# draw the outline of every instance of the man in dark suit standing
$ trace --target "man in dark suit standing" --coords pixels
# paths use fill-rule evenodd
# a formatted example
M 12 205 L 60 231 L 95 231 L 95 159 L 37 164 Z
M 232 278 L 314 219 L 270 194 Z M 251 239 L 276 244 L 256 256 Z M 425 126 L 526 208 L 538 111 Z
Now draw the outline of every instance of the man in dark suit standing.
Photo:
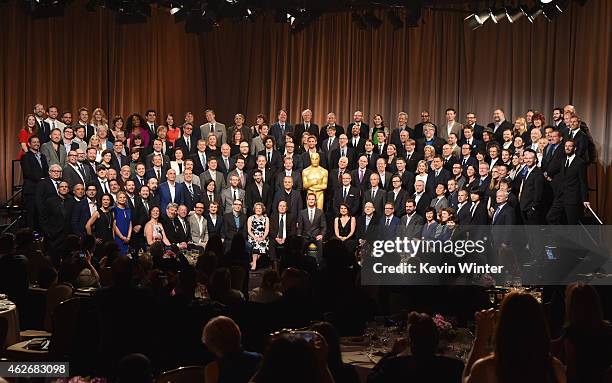
M 51 128 L 48 122 L 45 121 L 45 107 L 41 104 L 36 104 L 34 107 L 33 112 L 35 116 L 39 139 L 41 144 L 48 142 L 50 139 Z
M 350 130 L 350 134 L 347 135 L 349 141 L 348 143 L 349 147 L 353 148 L 355 152 L 356 156 L 365 151 L 364 147 L 367 137 L 361 137 L 361 131 L 358 125 L 353 125 Z
M 41 180 L 36 186 L 35 201 L 36 209 L 40 219 L 45 209 L 45 201 L 51 197 L 58 195 L 58 189 L 62 176 L 62 170 L 60 166 L 56 164 L 49 166 L 48 177 Z M 40 223 L 42 227 L 42 221 Z
M 293 178 L 293 187 L 295 190 L 302 191 L 302 179 L 300 171 L 295 168 L 293 160 L 289 157 L 285 157 L 283 160 L 283 168 L 274 175 L 275 184 L 273 190 L 274 192 L 283 190 L 284 178 L 287 176 Z M 299 156 L 295 156 L 296 159 L 300 158 Z
M 366 243 L 371 243 L 377 239 L 378 232 L 378 228 L 377 215 L 375 211 L 374 205 L 371 201 L 364 204 L 363 212 L 364 213 L 357 218 L 357 236 L 360 245 L 364 245 Z
M 38 212 L 36 207 L 39 205 L 36 198 L 36 194 L 38 185 L 47 175 L 52 176 L 50 175 L 46 159 L 40 151 L 40 140 L 38 136 L 31 136 L 28 141 L 29 150 L 24 154 L 21 160 L 21 166 L 23 177 L 23 184 L 22 191 L 24 198 L 24 204 L 26 207 L 26 225 L 34 230 L 38 230 Z
M 515 266 L 515 262 L 510 260 L 514 257 L 512 253 L 512 242 L 513 230 L 507 226 L 515 225 L 515 209 L 508 203 L 508 197 L 509 193 L 507 191 L 497 190 L 496 197 L 497 207 L 492 216 L 492 220 L 491 235 L 496 257 L 495 262 L 500 262 L 509 267 Z
M 541 169 L 536 165 L 537 161 L 536 153 L 530 149 L 524 150 L 524 162 L 527 167 L 527 174 L 522 180 L 519 190 L 519 200 L 522 218 L 523 223 L 529 225 L 537 225 L 542 224 L 543 213 L 542 208 L 542 198 L 544 187 L 544 178 Z
M 181 233 L 181 224 L 178 218 L 178 211 L 179 205 L 171 202 L 166 206 L 165 213 L 160 216 L 159 220 L 162 225 L 167 238 L 171 244 L 176 245 L 181 249 L 186 249 L 187 245 Z
M 379 186 L 379 176 L 376 172 L 370 175 L 370 187 L 364 191 L 363 198 L 363 205 L 368 202 L 372 202 L 376 211 L 379 212 L 384 212 L 384 205 L 386 197 L 386 191 Z
M 423 110 L 420 115 L 421 121 L 414 126 L 413 132 L 411 132 L 410 137 L 412 139 L 416 140 L 424 137 L 423 128 L 425 124 L 432 124 L 436 130 L 437 133 L 437 126 L 431 122 L 431 117 L 429 111 L 425 110 Z
M 277 206 L 276 212 L 271 215 L 269 227 L 270 247 L 270 257 L 273 262 L 278 262 L 285 256 L 287 249 L 286 242 L 287 238 L 295 235 L 296 231 L 296 216 L 287 212 L 288 206 L 286 201 L 280 200 Z
M 247 186 L 245 190 L 245 201 L 247 208 L 247 215 L 253 215 L 253 207 L 255 203 L 260 202 L 264 204 L 266 211 L 270 211 L 273 195 L 271 188 L 269 185 L 263 182 L 262 173 L 260 169 L 254 169 L 252 176 L 252 182 L 247 183 Z
M 405 209 L 406 201 L 410 198 L 408 192 L 402 188 L 402 180 L 400 176 L 396 174 L 391 177 L 391 190 L 387 192 L 386 201 L 392 203 L 394 207 L 394 213 L 397 217 L 401 217 L 405 213 Z
M 484 128 L 482 125 L 478 125 L 476 115 L 472 112 L 468 112 L 466 115 L 466 123 L 464 126 L 463 131 L 461 135 L 461 140 L 462 144 L 467 138 L 467 135 L 465 129 L 469 127 L 471 128 L 471 135 L 476 141 L 482 142 L 483 138 L 483 134 Z
M 568 139 L 574 140 L 575 146 L 575 154 L 579 157 L 583 159 L 587 164 L 593 159 L 589 158 L 589 153 L 588 149 L 589 143 L 589 139 L 586 133 L 582 130 L 581 125 L 581 121 L 578 116 L 574 115 L 570 119 L 570 129 L 568 135 Z
M 321 148 L 321 157 L 325 159 L 325 164 L 331 164 L 331 153 L 339 147 L 339 143 L 336 132 L 336 127 L 332 125 L 327 128 L 327 137 L 322 141 Z
M 478 151 L 485 151 L 485 146 L 483 141 L 477 139 L 474 135 L 474 128 L 471 126 L 465 126 L 463 130 L 462 138 L 460 142 L 462 146 L 465 144 L 469 145 L 471 154 L 475 156 Z M 464 155 L 463 153 L 462 151 L 462 155 Z M 482 136 L 482 131 L 481 134 Z
M 237 233 L 241 233 L 245 239 L 246 237 L 247 216 L 243 212 L 243 204 L 241 199 L 233 200 L 231 212 L 227 213 L 223 215 L 223 235 L 226 252 L 231 247 L 231 243 Z
M 435 150 L 435 154 L 442 154 L 442 148 L 446 141 L 439 137 L 434 136 L 435 130 L 434 126 L 431 124 L 424 124 L 424 137 L 419 139 L 416 141 L 417 145 L 417 152 L 423 153 L 425 146 L 432 146 Z
M 421 180 L 416 180 L 415 183 L 415 192 L 412 197 L 415 202 L 416 207 L 416 211 L 422 218 L 425 213 L 425 209 L 430 205 L 432 198 L 425 190 L 425 183 Z
M 469 225 L 471 218 L 471 210 L 470 212 L 471 204 L 471 200 L 470 202 L 468 191 L 464 189 L 458 191 L 457 198 L 458 202 L 456 210 L 456 215 L 458 219 L 460 225 Z
M 287 123 L 287 115 L 286 111 L 281 109 L 278 114 L 278 121 L 271 126 L 271 134 L 274 138 L 276 144 L 279 145 L 284 144 L 286 133 L 294 133 L 294 127 Z
M 85 236 L 85 225 L 92 215 L 97 209 L 97 201 L 96 197 L 97 191 L 96 186 L 92 183 L 86 184 L 86 196 L 75 207 L 71 218 L 72 228 L 72 232 L 80 236 Z
M 183 184 L 184 194 L 184 203 L 187 207 L 189 211 L 193 210 L 196 204 L 197 203 L 201 202 L 202 194 L 201 188 L 197 185 L 193 183 L 193 173 L 191 169 L 186 169 L 183 174 L 184 180 Z
M 354 126 L 358 129 L 359 135 L 364 140 L 369 137 L 369 132 L 370 128 L 363 120 L 363 113 L 360 111 L 355 111 L 353 115 L 353 121 L 347 127 L 347 133 L 352 131 Z
M 569 225 L 577 225 L 582 215 L 582 210 L 591 206 L 588 200 L 588 188 L 586 178 L 586 173 L 587 163 L 576 154 L 576 143 L 569 138 L 565 143 L 564 147 L 566 156 L 565 161 L 560 173 L 559 192 L 556 196 L 546 218 L 549 224 L 560 224 L 564 221 Z
M 307 207 L 299 213 L 297 224 L 297 235 L 305 236 L 307 245 L 311 243 L 315 244 L 317 247 L 317 263 L 320 265 L 322 253 L 322 242 L 327 230 L 325 215 L 322 210 L 316 207 L 316 195 L 310 192 L 307 196 Z
M 417 238 L 421 238 L 421 235 L 424 223 L 424 219 L 420 215 L 416 213 L 416 205 L 414 200 L 408 199 L 405 203 L 405 215 L 402 216 L 399 225 L 398 232 L 398 236 L 403 237 L 410 239 Z
M 559 191 L 558 182 L 560 178 L 559 176 L 561 169 L 564 165 L 565 157 L 564 145 L 562 142 L 562 135 L 560 131 L 554 130 L 550 133 L 549 144 L 544 149 L 541 168 L 545 179 L 544 188 L 543 201 L 544 207 L 543 211 L 548 211 L 553 201 L 554 197 Z
M 347 167 L 349 171 L 354 169 L 356 165 L 356 156 L 355 149 L 349 146 L 348 145 L 348 140 L 347 135 L 343 134 L 338 137 L 339 146 L 332 150 L 330 157 L 329 168 L 328 170 L 335 169 L 338 167 L 338 161 L 342 156 L 348 158 Z
M 265 167 L 275 173 L 282 168 L 283 164 L 282 156 L 276 148 L 275 140 L 272 136 L 268 136 L 264 138 L 264 143 L 265 149 L 258 152 L 258 156 L 264 156 L 266 160 Z
M 342 203 L 346 203 L 349 207 L 349 214 L 354 217 L 358 216 L 360 209 L 360 192 L 358 188 L 351 185 L 351 175 L 348 173 L 342 173 L 342 184 L 336 188 L 334 193 L 333 200 L 333 206 L 335 215 L 339 217 L 339 205 Z
M 448 181 L 453 175 L 447 170 L 443 168 L 443 161 L 442 156 L 436 155 L 433 159 L 431 165 L 431 170 L 428 175 L 426 189 L 430 194 L 433 199 L 435 196 L 435 190 L 437 185 L 440 184 L 444 185 L 446 187 Z
M 361 155 L 358 160 L 358 166 L 355 170 L 351 171 L 351 174 L 353 186 L 358 187 L 361 191 L 362 194 L 367 189 L 369 184 L 370 176 L 373 172 L 368 167 L 368 161 L 365 155 Z
M 75 200 L 69 197 L 69 185 L 65 180 L 58 183 L 58 192 L 56 195 L 49 197 L 42 202 L 45 210 L 41 210 L 41 225 L 51 257 L 55 262 L 59 262 L 61 248 L 67 236 L 72 233 L 72 227 L 71 220 L 73 211 L 76 204 Z
M 184 158 L 193 157 L 193 155 L 197 153 L 198 149 L 198 141 L 196 141 L 193 132 L 193 126 L 187 123 L 183 127 L 183 133 L 181 137 L 175 141 L 175 148 L 181 148 L 184 154 Z
M 124 144 L 122 141 L 116 140 L 113 145 L 113 153 L 111 159 L 111 167 L 117 171 L 118 174 L 121 170 L 121 167 L 130 163 L 126 155 L 123 155 L 122 153 L 124 149 Z
M 302 141 L 302 137 L 305 132 L 310 132 L 310 130 L 317 132 L 319 131 L 318 125 L 312 122 L 312 111 L 309 109 L 305 109 L 301 114 L 302 118 L 302 122 L 294 126 L 294 130 L 293 134 L 295 146 L 296 148 L 299 147 Z
M 283 188 L 275 193 L 271 208 L 273 213 L 274 213 L 280 201 L 284 201 L 287 202 L 288 209 L 288 213 L 292 214 L 296 217 L 302 210 L 302 199 L 299 191 L 294 189 L 293 177 L 285 176 L 283 178 Z
M 387 202 L 384 206 L 384 214 L 379 223 L 379 238 L 386 240 L 391 240 L 395 239 L 398 228 L 399 227 L 400 219 L 394 215 L 395 208 L 392 202 Z
M 504 142 L 503 137 L 503 132 L 508 129 L 513 130 L 513 124 L 506 120 L 504 112 L 502 109 L 496 109 L 493 113 L 493 121 L 486 126 L 493 131 L 496 141 L 500 143 Z

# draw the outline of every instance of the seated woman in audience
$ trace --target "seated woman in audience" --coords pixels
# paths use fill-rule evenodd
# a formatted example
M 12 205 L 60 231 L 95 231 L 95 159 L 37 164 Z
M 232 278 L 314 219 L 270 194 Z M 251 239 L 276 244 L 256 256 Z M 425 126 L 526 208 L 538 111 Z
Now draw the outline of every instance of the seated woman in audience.
M 220 152 L 220 148 L 218 145 L 217 139 L 216 135 L 212 134 L 209 134 L 207 141 L 207 145 L 205 151 L 208 159 L 212 156 L 219 157 L 221 156 Z
M 558 359 L 554 358 L 550 352 L 550 340 L 546 320 L 540 303 L 529 293 L 514 292 L 504 296 L 499 314 L 492 309 L 477 312 L 475 316 L 476 324 L 476 335 L 468 361 L 463 374 L 465 383 L 491 383 L 514 382 L 536 383 L 547 382 L 566 383 L 566 377 L 565 368 Z M 487 355 L 486 350 L 490 340 L 494 339 L 493 353 Z
M 112 166 L 112 161 L 113 151 L 109 149 L 105 149 L 101 154 L 101 158 L 100 165 L 105 167 L 109 170 Z
M 339 203 L 339 216 L 334 219 L 334 233 L 336 238 L 343 242 L 348 251 L 352 254 L 354 251 L 357 244 L 355 236 L 356 230 L 356 218 L 351 216 L 350 213 L 348 204 L 344 203 Z
M 238 383 L 248 383 L 250 379 L 255 373 L 262 357 L 259 353 L 245 351 L 242 347 L 241 340 L 241 332 L 238 326 L 230 317 L 218 316 L 207 323 L 203 330 L 202 337 L 202 341 L 206 346 L 215 356 L 216 360 L 207 364 L 205 368 L 205 383 L 227 382 Z
M 588 382 L 603 382 L 607 371 L 612 364 L 612 327 L 609 322 L 604 320 L 600 298 L 595 287 L 579 282 L 567 285 L 565 293 L 565 324 L 562 336 L 553 342 L 553 351 L 567 367 L 567 379 L 569 383 Z
M 307 340 L 295 334 L 284 334 L 273 339 L 269 346 L 259 369 L 251 381 L 257 383 L 333 383 L 334 381 L 326 361 L 328 352 L 328 347 L 324 337 L 315 334 L 313 340 Z
M 431 240 L 435 239 L 436 229 L 437 231 L 438 224 L 435 219 L 436 217 L 436 210 L 430 206 L 425 209 L 425 223 L 422 230 L 422 240 Z
M 29 150 L 28 145 L 29 138 L 34 135 L 37 135 L 38 133 L 36 118 L 33 114 L 27 114 L 25 120 L 24 127 L 20 131 L 18 136 L 18 140 L 20 145 L 20 150 L 16 159 L 20 161 L 24 154 Z
M 160 213 L 160 208 L 156 206 L 152 206 L 150 210 L 150 220 L 145 224 L 144 233 L 148 247 L 149 246 L 156 242 L 162 242 L 166 247 L 171 245 L 165 233 L 162 225 L 159 221 Z
M 223 267 L 216 269 L 213 273 L 208 290 L 210 298 L 227 306 L 234 307 L 244 302 L 245 298 L 242 292 L 232 288 L 230 269 Z
M 280 283 L 281 281 L 277 271 L 273 269 L 268 269 L 263 273 L 261 286 L 257 287 L 250 291 L 249 296 L 249 301 L 259 303 L 272 303 L 282 299 L 282 294 L 280 290 Z
M 396 148 L 394 144 L 388 144 L 387 149 L 387 155 L 388 157 L 387 162 L 387 166 L 386 170 L 394 174 L 397 172 L 396 162 L 397 158 L 397 152 Z
M 182 148 L 178 147 L 174 150 L 174 152 L 175 160 L 174 160 L 170 162 L 170 167 L 175 170 L 176 174 L 178 175 L 183 174 L 185 168 L 184 163 L 184 153 Z
M 380 131 L 384 132 L 386 136 L 389 136 L 389 129 L 385 127 L 383 116 L 380 114 L 375 114 L 373 120 L 372 128 L 370 130 L 370 135 L 368 139 L 372 140 L 373 144 L 376 145 L 378 144 L 378 137 L 377 133 Z
M 255 270 L 257 265 L 257 261 L 261 255 L 267 254 L 269 249 L 269 220 L 265 213 L 265 207 L 263 203 L 258 202 L 254 204 L 253 209 L 254 214 L 248 218 L 247 223 L 248 242 L 252 249 L 252 255 L 251 270 Z
M 310 330 L 314 331 L 323 336 L 328 344 L 327 364 L 335 383 L 359 383 L 359 377 L 355 367 L 349 364 L 343 362 L 340 346 L 340 338 L 337 330 L 330 322 L 319 322 L 310 327 Z
M 181 131 L 179 127 L 175 126 L 175 124 L 174 117 L 172 113 L 167 113 L 165 121 L 165 125 L 167 129 L 166 136 L 167 141 L 171 142 L 174 146 L 176 140 L 181 137 Z
M 262 125 L 263 126 L 268 124 L 266 117 L 262 114 L 258 114 L 256 117 L 256 121 L 255 125 L 251 126 L 252 138 L 259 136 Z
M 127 203 L 128 200 L 127 193 L 123 191 L 119 191 L 117 194 L 117 198 L 116 205 L 113 209 L 114 216 L 115 218 L 113 228 L 115 236 L 115 241 L 120 248 L 120 255 L 125 255 L 128 250 L 129 244 L 132 234 L 132 212 Z
M 467 190 L 471 190 L 473 186 L 477 185 L 477 177 L 478 173 L 476 167 L 472 165 L 468 165 L 466 169 L 466 182 L 464 188 L 465 189 Z
M 85 226 L 86 233 L 89 235 L 94 235 L 96 239 L 96 243 L 99 245 L 110 241 L 114 241 L 113 229 L 115 218 L 111 208 L 113 204 L 113 198 L 109 193 L 104 193 L 101 197 L 100 207 L 95 211 L 87 222 Z
M 428 163 L 424 160 L 420 160 L 417 164 L 416 170 L 415 181 L 423 181 L 424 185 L 427 185 L 428 172 L 429 168 Z
M 118 115 L 113 118 L 110 129 L 110 133 L 108 137 L 111 142 L 113 142 L 119 138 L 120 138 L 121 133 L 118 132 L 125 132 L 124 129 L 124 122 L 123 118 L 119 115 Z
M 234 130 L 233 134 L 229 143 L 231 149 L 230 154 L 232 157 L 238 154 L 239 152 L 240 143 L 244 141 L 243 136 L 242 138 L 242 133 L 240 130 L 236 129 L 237 130 Z
M 368 383 L 433 382 L 461 382 L 463 367 L 463 363 L 459 360 L 446 356 L 438 355 L 439 333 L 438 328 L 429 314 L 412 312 L 408 316 L 408 339 L 399 339 L 394 345 L 390 356 L 383 358 L 373 369 L 368 378 Z
M 138 114 L 132 114 L 127 118 L 125 126 L 126 126 L 126 131 L 128 135 L 128 141 L 132 142 L 135 136 L 140 136 L 143 141 L 143 147 L 148 147 L 150 142 L 151 138 L 149 134 L 149 130 L 146 128 L 146 124 L 144 118 Z
M 88 145 L 90 147 L 96 148 L 97 150 L 96 161 L 100 163 L 102 156 L 102 151 L 106 149 L 107 148 L 102 148 L 100 139 L 95 133 L 90 139 Z

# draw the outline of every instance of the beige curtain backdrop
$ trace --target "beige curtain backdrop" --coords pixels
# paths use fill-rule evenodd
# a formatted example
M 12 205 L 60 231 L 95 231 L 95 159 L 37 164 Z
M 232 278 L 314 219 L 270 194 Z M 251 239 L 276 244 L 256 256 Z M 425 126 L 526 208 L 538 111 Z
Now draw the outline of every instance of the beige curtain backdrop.
M 185 111 L 194 111 L 197 122 L 202 122 L 204 108 L 215 108 L 219 121 L 230 125 L 236 112 L 244 113 L 250 123 L 259 112 L 273 120 L 279 107 L 287 109 L 292 123 L 299 120 L 301 110 L 307 107 L 313 110 L 316 122 L 323 123 L 328 112 L 335 111 L 341 125 L 347 126 L 354 110 L 361 109 L 369 122 L 374 113 L 381 113 L 392 126 L 399 111 L 407 111 L 411 125 L 418 122 L 420 111 L 428 108 L 436 123 L 442 123 L 444 108 L 455 107 L 463 121 L 466 111 L 475 112 L 481 124 L 490 123 L 492 109 L 503 107 L 509 120 L 524 114 L 529 107 L 541 110 L 549 120 L 553 107 L 572 103 L 589 126 L 598 145 L 602 165 L 591 170 L 590 185 L 599 184 L 599 195 L 591 194 L 598 211 L 608 217 L 612 216 L 612 180 L 608 168 L 611 161 L 612 97 L 612 25 L 612 1 L 589 0 L 584 7 L 574 4 L 552 23 L 539 18 L 533 26 L 524 19 L 514 24 L 488 24 L 476 31 L 465 28 L 462 13 L 425 10 L 421 27 L 394 31 L 388 21 L 378 30 L 360 31 L 352 25 L 350 14 L 327 14 L 298 34 L 289 33 L 288 25 L 274 23 L 271 16 L 259 18 L 255 23 L 222 22 L 218 30 L 201 36 L 184 33 L 182 22 L 177 25 L 166 9 L 154 9 L 147 24 L 117 25 L 113 14 L 106 11 L 85 12 L 84 1 L 71 2 L 67 7 L 63 18 L 32 19 L 13 1 L 0 5 L 0 27 L 2 39 L 0 46 L 0 145 L 5 166 L 1 167 L 0 201 L 10 195 L 11 163 L 18 150 L 16 137 L 25 116 L 36 102 L 59 105 L 61 109 L 74 111 L 80 106 L 104 108 L 110 116 L 154 107 L 160 115 L 171 111 L 180 122 Z

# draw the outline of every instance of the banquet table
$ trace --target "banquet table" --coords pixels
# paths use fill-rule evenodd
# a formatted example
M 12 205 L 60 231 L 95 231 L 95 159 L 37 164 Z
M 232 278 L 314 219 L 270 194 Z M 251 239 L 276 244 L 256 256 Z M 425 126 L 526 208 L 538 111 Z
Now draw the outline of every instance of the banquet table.
M 7 347 L 20 341 L 20 332 L 19 317 L 17 308 L 15 304 L 11 301 L 7 299 L 0 299 L 0 317 L 6 318 L 8 323 L 8 328 L 6 340 L 4 346 Z

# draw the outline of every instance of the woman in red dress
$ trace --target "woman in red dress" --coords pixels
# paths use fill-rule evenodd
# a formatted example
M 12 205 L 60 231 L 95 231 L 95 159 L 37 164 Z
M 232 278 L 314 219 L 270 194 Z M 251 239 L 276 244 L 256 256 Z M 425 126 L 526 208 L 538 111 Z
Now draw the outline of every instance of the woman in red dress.
M 24 127 L 20 131 L 18 135 L 18 139 L 20 146 L 20 150 L 16 159 L 20 161 L 23 156 L 28 150 L 28 144 L 29 138 L 33 135 L 38 135 L 37 128 L 36 119 L 33 114 L 27 114 L 25 120 Z
M 181 131 L 179 127 L 175 126 L 174 117 L 172 113 L 168 113 L 166 117 L 166 124 L 167 128 L 166 139 L 174 145 L 176 140 L 181 137 Z

